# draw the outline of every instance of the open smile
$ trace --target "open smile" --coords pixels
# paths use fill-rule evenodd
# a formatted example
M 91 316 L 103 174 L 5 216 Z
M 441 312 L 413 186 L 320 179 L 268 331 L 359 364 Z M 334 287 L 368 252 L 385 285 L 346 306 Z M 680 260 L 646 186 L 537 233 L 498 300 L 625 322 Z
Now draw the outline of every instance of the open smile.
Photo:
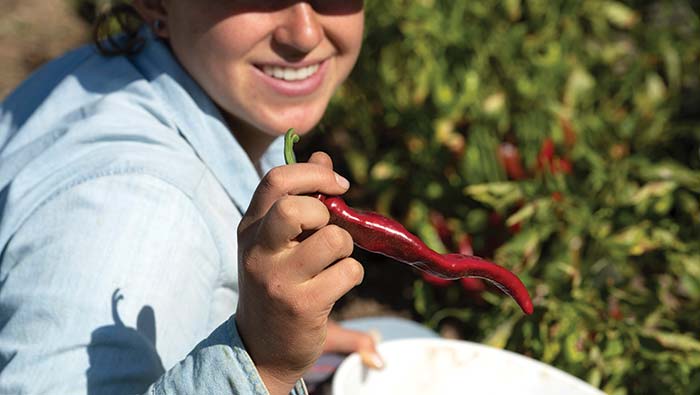
M 288 65 L 274 64 L 256 64 L 255 68 L 258 75 L 264 84 L 268 86 L 281 95 L 291 97 L 308 95 L 320 88 L 323 83 L 328 66 L 329 60 L 327 59 L 322 61 L 310 62 L 306 64 L 293 67 Z
M 270 66 L 266 65 L 262 67 L 263 72 L 267 75 L 277 79 L 288 81 L 295 81 L 304 80 L 308 78 L 318 71 L 320 67 L 320 63 L 319 63 L 306 67 L 298 68 L 274 66 Z

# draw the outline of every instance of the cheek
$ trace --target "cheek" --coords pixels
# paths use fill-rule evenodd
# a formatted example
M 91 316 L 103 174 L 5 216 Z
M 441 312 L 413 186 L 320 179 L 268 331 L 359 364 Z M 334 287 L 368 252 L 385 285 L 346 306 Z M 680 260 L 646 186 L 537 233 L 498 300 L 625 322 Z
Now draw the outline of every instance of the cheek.
M 364 29 L 364 14 L 333 18 L 327 26 L 331 26 L 329 33 L 330 38 L 339 46 L 342 53 L 349 55 L 350 58 L 356 58 L 360 51 L 362 44 Z
M 250 53 L 253 48 L 269 34 L 263 21 L 252 21 L 247 17 L 233 17 L 219 23 L 212 25 L 202 36 L 201 41 L 198 45 L 208 51 L 211 57 L 217 58 L 221 61 L 227 61 L 238 60 L 244 57 L 245 54 Z
M 256 43 L 256 39 L 259 35 L 253 26 L 247 30 L 230 23 L 218 23 L 202 31 L 194 27 L 181 31 L 178 36 L 172 36 L 171 44 L 176 55 L 190 75 L 221 105 L 231 90 L 238 91 L 245 82 L 241 77 L 247 74 L 241 68 L 245 66 L 245 56 Z M 231 37 L 237 37 L 233 41 Z
M 209 1 L 206 6 L 184 6 L 174 9 L 172 20 L 171 46 L 181 60 L 191 71 L 198 73 L 197 77 L 206 77 L 201 73 L 221 73 L 235 62 L 242 60 L 245 56 L 267 32 L 262 31 L 265 24 L 247 14 L 231 15 L 229 11 L 230 6 L 221 6 L 218 1 Z

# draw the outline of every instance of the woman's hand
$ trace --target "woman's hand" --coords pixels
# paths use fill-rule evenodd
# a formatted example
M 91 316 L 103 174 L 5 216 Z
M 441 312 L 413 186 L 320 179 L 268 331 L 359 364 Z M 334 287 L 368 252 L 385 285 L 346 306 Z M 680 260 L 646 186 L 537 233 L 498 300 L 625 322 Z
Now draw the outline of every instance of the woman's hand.
M 236 317 L 237 326 L 247 349 L 270 393 L 288 394 L 294 384 L 321 354 L 326 339 L 328 316 L 334 303 L 347 292 L 362 281 L 364 272 L 360 263 L 349 257 L 353 249 L 352 237 L 344 230 L 328 223 L 330 216 L 324 204 L 315 198 L 302 195 L 319 192 L 330 195 L 340 195 L 348 189 L 347 181 L 332 171 L 332 164 L 327 154 L 315 153 L 308 162 L 274 168 L 263 178 L 238 229 L 239 253 L 239 299 Z
M 358 353 L 363 364 L 368 367 L 374 369 L 382 369 L 384 366 L 384 361 L 376 350 L 376 346 L 379 341 L 379 332 L 363 332 L 344 328 L 333 321 L 329 319 L 328 326 L 328 332 L 325 345 L 323 351 L 343 354 Z

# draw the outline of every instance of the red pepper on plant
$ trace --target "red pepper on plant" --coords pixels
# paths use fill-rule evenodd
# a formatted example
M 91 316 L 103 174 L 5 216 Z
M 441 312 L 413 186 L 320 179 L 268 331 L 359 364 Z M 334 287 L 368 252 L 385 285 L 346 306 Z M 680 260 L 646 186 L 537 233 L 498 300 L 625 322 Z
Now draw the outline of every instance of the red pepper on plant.
M 454 254 L 440 254 L 431 249 L 416 236 L 409 232 L 398 222 L 373 212 L 361 212 L 348 207 L 340 197 L 319 194 L 315 196 L 326 205 L 331 216 L 330 222 L 343 228 L 350 233 L 357 246 L 368 251 L 381 254 L 445 279 L 456 279 L 464 277 L 474 277 L 483 278 L 496 284 L 502 291 L 512 297 L 526 314 L 533 313 L 533 305 L 527 289 L 517 276 L 508 270 L 496 264 L 472 255 Z M 293 151 L 293 144 L 300 138 L 290 128 L 285 137 L 285 159 L 288 164 L 296 163 Z
M 554 174 L 561 173 L 567 174 L 571 174 L 573 169 L 571 163 L 568 159 L 557 157 L 554 162 L 554 166 L 552 170 L 553 175 Z
M 513 143 L 506 142 L 499 145 L 498 152 L 498 157 L 500 162 L 509 178 L 513 180 L 520 180 L 525 179 L 527 175 L 522 165 L 522 161 L 518 149 Z
M 568 158 L 556 155 L 555 145 L 552 139 L 548 137 L 543 142 L 537 157 L 537 170 L 541 172 L 543 171 L 548 172 L 554 175 L 560 173 L 567 174 L 571 174 L 573 170 L 572 164 Z
M 537 169 L 540 170 L 553 169 L 553 161 L 555 153 L 555 148 L 554 143 L 552 139 L 548 137 L 543 142 L 537 157 Z

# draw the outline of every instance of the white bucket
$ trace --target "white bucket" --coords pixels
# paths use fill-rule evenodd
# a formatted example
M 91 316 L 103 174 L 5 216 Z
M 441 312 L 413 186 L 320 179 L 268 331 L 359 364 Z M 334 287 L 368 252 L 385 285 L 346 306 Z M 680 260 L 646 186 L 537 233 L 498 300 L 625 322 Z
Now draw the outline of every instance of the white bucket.
M 359 355 L 353 354 L 346 358 L 335 373 L 332 385 L 333 395 L 419 395 L 450 394 L 490 395 L 605 395 L 601 391 L 574 377 L 555 368 L 530 358 L 511 352 L 471 342 L 442 339 L 408 339 L 384 342 L 377 347 L 387 366 L 381 371 L 369 370 L 361 364 Z

